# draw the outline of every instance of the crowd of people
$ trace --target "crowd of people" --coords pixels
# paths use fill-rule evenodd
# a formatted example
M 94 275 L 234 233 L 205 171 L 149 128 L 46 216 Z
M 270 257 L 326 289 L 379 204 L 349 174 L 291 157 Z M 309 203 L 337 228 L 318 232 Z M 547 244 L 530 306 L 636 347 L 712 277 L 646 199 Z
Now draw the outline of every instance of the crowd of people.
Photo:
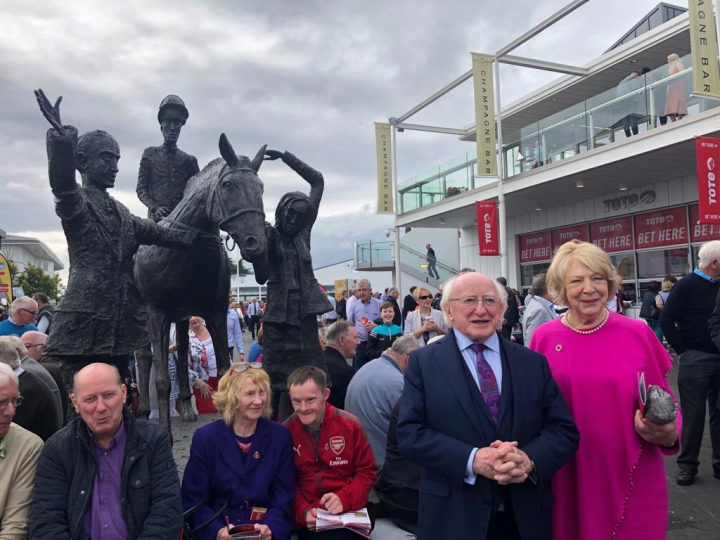
M 199 316 L 190 319 L 190 370 L 197 412 L 219 414 L 219 418 L 195 431 L 184 476 L 179 479 L 168 434 L 157 425 L 135 418 L 128 408 L 128 389 L 115 366 L 94 362 L 78 372 L 67 394 L 56 364 L 43 358 L 46 335 L 33 323 L 42 311 L 32 298 L 17 299 L 10 311 L 10 332 L 0 338 L 0 492 L 0 538 L 177 538 L 183 526 L 201 539 L 228 539 L 243 528 L 255 531 L 258 538 L 340 539 L 357 537 L 347 529 L 316 531 L 320 510 L 338 515 L 367 508 L 371 521 L 386 516 L 399 527 L 422 538 L 551 539 L 666 538 L 668 497 L 663 456 L 679 454 L 677 483 L 690 486 L 697 474 L 707 404 L 714 455 L 720 451 L 720 295 L 720 240 L 703 245 L 693 274 L 649 284 L 638 321 L 615 310 L 620 279 L 608 255 L 592 244 L 572 240 L 557 251 L 547 272 L 535 277 L 527 298 L 522 298 L 503 281 L 465 269 L 435 294 L 425 286 L 413 287 L 400 306 L 397 288 L 374 294 L 369 280 L 360 280 L 317 320 L 325 370 L 311 364 L 294 369 L 285 382 L 292 411 L 285 418 L 273 404 L 274 391 L 263 361 L 264 306 L 257 300 L 228 307 L 228 343 L 238 359 L 226 374 L 218 373 L 212 341 Z M 679 356 L 679 406 L 667 379 L 674 363 L 669 348 Z M 638 374 L 657 401 L 639 402 Z M 245 357 L 241 334 L 244 327 L 256 338 Z M 720 478 L 720 460 L 713 459 L 713 476 Z M 69 402 L 76 415 L 70 420 L 63 406 Z M 177 352 L 171 333 L 171 355 Z

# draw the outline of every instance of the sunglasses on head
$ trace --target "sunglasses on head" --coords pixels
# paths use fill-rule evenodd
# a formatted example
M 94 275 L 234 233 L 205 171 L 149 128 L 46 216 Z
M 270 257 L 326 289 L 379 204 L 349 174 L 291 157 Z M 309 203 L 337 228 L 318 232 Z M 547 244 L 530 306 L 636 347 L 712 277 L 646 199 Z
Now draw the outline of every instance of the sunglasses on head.
M 239 362 L 233 367 L 231 367 L 231 371 L 235 373 L 241 373 L 246 371 L 249 369 L 263 369 L 263 364 L 259 362 L 245 363 L 247 362 Z
M 430 295 L 422 295 L 424 296 L 419 296 L 419 299 L 424 300 L 428 300 L 434 298 Z

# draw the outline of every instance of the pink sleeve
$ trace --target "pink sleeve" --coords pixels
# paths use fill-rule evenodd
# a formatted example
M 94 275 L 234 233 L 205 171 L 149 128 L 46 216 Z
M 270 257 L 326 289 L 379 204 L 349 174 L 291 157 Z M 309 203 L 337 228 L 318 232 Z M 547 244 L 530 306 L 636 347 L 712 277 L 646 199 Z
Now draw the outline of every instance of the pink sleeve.
M 648 345 L 648 349 L 651 354 L 650 360 L 647 365 L 646 380 L 647 385 L 657 385 L 672 395 L 677 407 L 677 428 L 678 438 L 675 444 L 671 447 L 660 447 L 661 452 L 666 455 L 674 455 L 679 451 L 679 447 L 682 430 L 682 413 L 677 398 L 669 384 L 668 375 L 674 368 L 672 358 L 659 341 L 649 326 L 645 326 L 646 331 L 643 337 Z

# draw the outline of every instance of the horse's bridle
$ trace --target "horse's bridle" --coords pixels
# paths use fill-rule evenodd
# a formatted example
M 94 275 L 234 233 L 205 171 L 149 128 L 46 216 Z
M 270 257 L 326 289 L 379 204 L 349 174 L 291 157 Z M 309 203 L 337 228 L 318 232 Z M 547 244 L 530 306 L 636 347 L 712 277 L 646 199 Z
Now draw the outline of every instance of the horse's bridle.
M 218 225 L 221 229 L 229 221 L 247 213 L 255 213 L 261 215 L 264 221 L 265 215 L 264 211 L 256 208 L 246 208 L 237 210 L 229 214 L 221 197 L 217 196 L 217 190 L 221 184 L 224 177 L 231 173 L 238 171 L 251 172 L 257 176 L 257 172 L 254 169 L 246 167 L 240 167 L 236 168 L 231 168 L 225 171 L 221 172 L 215 185 L 206 203 L 206 213 L 208 217 L 212 215 L 214 198 L 217 198 L 220 208 L 222 218 Z
M 255 213 L 261 215 L 264 221 L 265 215 L 264 211 L 256 208 L 246 208 L 237 210 L 229 214 L 221 197 L 217 196 L 218 201 L 222 218 L 217 227 L 223 228 L 226 223 L 242 215 L 250 213 Z M 257 176 L 257 172 L 254 169 L 246 167 L 241 167 L 237 168 L 231 168 L 221 172 L 206 202 L 206 214 L 208 217 L 212 215 L 213 205 L 217 190 L 221 184 L 223 178 L 229 174 L 238 171 L 251 172 Z M 191 230 L 201 235 L 217 239 L 217 236 L 187 224 L 166 217 L 161 220 L 180 227 L 187 230 Z M 226 237 L 226 247 L 227 245 L 227 240 L 230 236 Z

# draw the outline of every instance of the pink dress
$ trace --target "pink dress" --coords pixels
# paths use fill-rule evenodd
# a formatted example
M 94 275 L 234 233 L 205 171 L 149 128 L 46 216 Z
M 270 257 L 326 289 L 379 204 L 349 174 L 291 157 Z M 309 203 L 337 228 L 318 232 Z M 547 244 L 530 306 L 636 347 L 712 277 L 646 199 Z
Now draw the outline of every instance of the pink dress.
M 573 416 L 580 433 L 579 450 L 552 478 L 552 491 L 556 500 L 553 509 L 553 536 L 555 540 L 589 540 L 628 539 L 658 540 L 665 539 L 668 519 L 668 494 L 662 454 L 675 454 L 679 445 L 669 449 L 644 441 L 634 430 L 634 416 L 638 406 L 637 372 L 645 372 L 646 384 L 658 385 L 672 394 L 666 376 L 672 368 L 672 360 L 646 323 L 611 312 L 607 323 L 597 332 L 583 336 L 564 325 L 560 318 L 545 324 L 535 331 L 529 347 L 547 357 L 554 377 Z M 678 431 L 681 427 L 681 417 L 678 412 Z

